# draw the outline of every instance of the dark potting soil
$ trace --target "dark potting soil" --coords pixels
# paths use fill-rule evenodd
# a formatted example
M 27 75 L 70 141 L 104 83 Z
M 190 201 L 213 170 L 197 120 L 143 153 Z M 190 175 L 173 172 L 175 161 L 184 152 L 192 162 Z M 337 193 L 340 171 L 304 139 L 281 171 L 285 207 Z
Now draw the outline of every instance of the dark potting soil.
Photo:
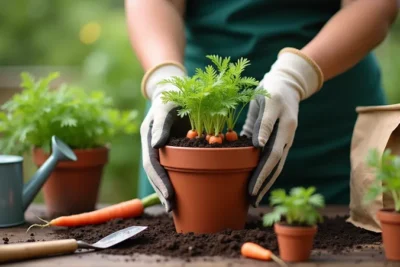
M 167 144 L 168 145 L 172 146 L 185 147 L 195 147 L 214 148 L 218 148 L 227 147 L 225 148 L 234 147 L 248 147 L 253 146 L 252 141 L 252 139 L 245 136 L 241 136 L 235 141 L 229 142 L 224 139 L 222 144 L 209 144 L 207 140 L 203 137 L 191 139 L 184 137 L 185 138 L 180 138 L 172 137 Z
M 176 234 L 172 218 L 167 215 L 155 216 L 145 215 L 139 218 L 127 219 L 125 220 L 117 219 L 101 225 L 95 225 L 59 230 L 58 234 L 60 238 L 73 238 L 90 242 L 96 242 L 107 235 L 115 231 L 134 225 L 145 225 L 149 228 L 130 239 L 112 248 L 100 251 L 99 253 L 119 255 L 132 255 L 135 253 L 140 253 L 149 255 L 156 254 L 164 256 L 169 256 L 181 258 L 188 260 L 192 257 L 197 256 L 222 256 L 234 258 L 240 257 L 240 248 L 243 243 L 248 241 L 255 242 L 271 250 L 276 253 L 279 253 L 276 237 L 272 227 L 263 227 L 261 217 L 249 217 L 245 230 L 226 230 L 216 234 Z M 381 235 L 358 228 L 345 221 L 347 217 L 338 217 L 332 218 L 325 218 L 325 220 L 319 227 L 314 243 L 314 249 L 323 249 L 333 254 L 337 254 L 349 252 L 353 249 L 361 249 L 364 245 L 381 244 Z

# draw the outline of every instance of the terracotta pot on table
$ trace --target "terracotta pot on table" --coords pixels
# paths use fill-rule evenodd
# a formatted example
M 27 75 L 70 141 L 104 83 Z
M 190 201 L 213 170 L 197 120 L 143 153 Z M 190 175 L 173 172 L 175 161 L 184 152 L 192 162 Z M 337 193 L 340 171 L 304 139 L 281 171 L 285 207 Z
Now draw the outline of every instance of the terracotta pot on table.
M 277 236 L 279 251 L 280 256 L 282 260 L 289 262 L 302 262 L 308 260 L 312 251 L 314 238 L 317 231 L 317 226 L 304 226 L 306 227 L 298 226 L 293 226 L 287 225 L 280 223 L 274 223 L 274 229 Z
M 385 256 L 388 260 L 395 261 L 400 261 L 400 213 L 393 210 L 381 210 L 377 212 L 377 216 L 381 224 L 382 232 L 382 239 L 384 248 Z
M 53 217 L 74 214 L 91 211 L 95 209 L 102 176 L 104 167 L 108 160 L 109 150 L 106 146 L 92 149 L 77 149 L 73 150 L 77 157 L 77 161 L 73 162 L 59 162 L 46 183 L 43 188 L 44 198 L 47 210 L 48 216 Z M 40 167 L 45 161 L 49 155 L 39 148 L 33 149 L 33 159 L 36 166 Z

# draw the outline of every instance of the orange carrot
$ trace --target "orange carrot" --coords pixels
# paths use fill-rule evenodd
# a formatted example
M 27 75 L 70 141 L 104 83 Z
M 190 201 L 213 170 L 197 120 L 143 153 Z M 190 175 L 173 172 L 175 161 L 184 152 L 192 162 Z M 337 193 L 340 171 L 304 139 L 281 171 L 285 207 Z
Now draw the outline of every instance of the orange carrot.
M 223 141 L 225 137 L 223 133 L 219 133 L 219 135 L 218 136 L 222 138 Z
M 222 138 L 219 136 L 211 136 L 209 140 L 210 145 L 211 144 L 216 143 L 222 144 Z
M 211 137 L 212 136 L 214 135 L 212 134 L 208 134 L 206 135 L 206 139 L 208 142 Z
M 67 216 L 62 216 L 54 219 L 49 222 L 41 219 L 39 219 L 47 223 L 43 225 L 34 224 L 29 227 L 27 231 L 34 226 L 42 227 L 41 228 L 49 226 L 56 226 L 73 227 L 86 225 L 93 224 L 101 224 L 113 219 L 121 218 L 121 219 L 139 216 L 143 214 L 145 208 L 160 203 L 160 202 L 156 193 L 154 193 L 142 199 L 134 199 L 116 204 L 100 209 L 89 212 Z
M 187 136 L 186 137 L 190 139 L 196 138 L 198 136 L 198 132 L 195 130 L 190 130 L 187 132 Z
M 227 141 L 232 141 L 230 142 L 238 140 L 238 136 L 236 132 L 232 130 L 228 130 L 225 136 Z
M 287 266 L 283 261 L 273 254 L 270 250 L 266 249 L 259 245 L 255 243 L 250 242 L 246 242 L 242 245 L 241 250 L 241 252 L 242 256 L 259 260 L 268 261 L 272 259 L 280 265 L 283 266 Z

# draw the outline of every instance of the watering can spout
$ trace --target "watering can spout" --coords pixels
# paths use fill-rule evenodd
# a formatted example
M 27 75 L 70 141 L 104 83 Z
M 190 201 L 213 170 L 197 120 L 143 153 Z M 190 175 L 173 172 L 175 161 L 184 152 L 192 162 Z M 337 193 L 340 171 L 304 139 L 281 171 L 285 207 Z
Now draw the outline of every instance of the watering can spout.
M 59 161 L 76 161 L 77 158 L 74 152 L 63 142 L 55 136 L 53 136 L 51 141 L 52 145 L 51 154 L 44 164 L 40 167 L 30 180 L 24 185 L 23 194 L 23 207 L 24 211 L 27 209 L 44 184 L 47 180 Z

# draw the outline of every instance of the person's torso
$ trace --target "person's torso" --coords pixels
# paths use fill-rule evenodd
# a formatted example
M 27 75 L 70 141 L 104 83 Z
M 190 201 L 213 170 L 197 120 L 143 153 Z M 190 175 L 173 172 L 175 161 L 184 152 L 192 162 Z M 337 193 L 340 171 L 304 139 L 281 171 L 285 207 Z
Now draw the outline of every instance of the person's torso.
M 341 0 L 187 0 L 187 7 L 185 19 L 187 44 L 185 52 L 185 64 L 191 76 L 196 68 L 211 64 L 205 55 L 216 54 L 222 56 L 229 56 L 234 60 L 244 56 L 252 62 L 245 74 L 260 80 L 277 58 L 278 52 L 285 47 L 302 48 L 315 37 L 325 24 L 341 7 Z M 351 136 L 356 117 L 355 107 L 362 105 L 377 105 L 385 103 L 380 77 L 380 71 L 373 54 L 368 54 L 362 61 L 350 70 L 326 82 L 320 92 L 300 103 L 299 122 L 293 145 L 281 176 L 275 186 L 317 185 L 323 190 L 333 182 L 338 184 L 338 190 L 347 190 L 350 167 L 349 157 Z M 245 111 L 236 128 L 239 132 L 245 118 Z M 331 181 L 340 176 L 339 181 Z
M 204 56 L 210 54 L 217 54 L 221 56 L 230 56 L 234 60 L 240 57 L 247 57 L 252 63 L 247 72 L 259 80 L 276 59 L 277 53 L 284 47 L 294 47 L 301 48 L 315 36 L 323 26 L 340 8 L 340 0 L 216 0 L 187 0 L 187 5 L 185 17 L 187 45 L 185 53 L 185 59 L 189 65 L 201 65 L 210 64 Z

